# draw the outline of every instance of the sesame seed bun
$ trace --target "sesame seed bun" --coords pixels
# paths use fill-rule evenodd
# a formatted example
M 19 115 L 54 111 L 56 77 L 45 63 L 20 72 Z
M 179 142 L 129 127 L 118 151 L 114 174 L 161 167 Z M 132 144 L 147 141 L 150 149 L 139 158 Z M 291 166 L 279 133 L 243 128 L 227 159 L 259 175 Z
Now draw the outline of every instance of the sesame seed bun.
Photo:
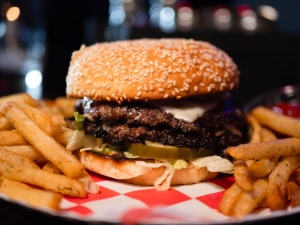
M 95 100 L 115 101 L 116 102 L 144 100 L 142 101 L 155 100 L 169 98 L 181 98 L 204 94 L 211 94 L 234 89 L 238 85 L 239 79 L 239 72 L 234 62 L 226 53 L 214 46 L 206 42 L 182 39 L 142 39 L 138 40 L 130 40 L 96 44 L 88 47 L 84 46 L 79 50 L 73 53 L 67 77 L 67 86 L 66 93 L 68 97 L 79 99 L 85 97 Z
M 84 151 L 76 153 L 78 158 L 86 167 L 89 170 L 103 175 L 109 177 L 133 184 L 149 186 L 153 186 L 155 182 L 165 171 L 165 167 L 153 168 L 144 167 L 139 165 L 135 164 L 135 160 L 120 160 L 122 161 L 112 160 L 111 158 L 99 155 L 89 151 Z M 175 172 L 171 180 L 170 185 L 181 185 L 197 183 L 202 181 L 214 179 L 219 173 L 217 172 L 210 172 L 204 167 L 199 168 L 191 164 L 189 164 L 188 168 L 184 168 L 179 170 L 175 170 Z

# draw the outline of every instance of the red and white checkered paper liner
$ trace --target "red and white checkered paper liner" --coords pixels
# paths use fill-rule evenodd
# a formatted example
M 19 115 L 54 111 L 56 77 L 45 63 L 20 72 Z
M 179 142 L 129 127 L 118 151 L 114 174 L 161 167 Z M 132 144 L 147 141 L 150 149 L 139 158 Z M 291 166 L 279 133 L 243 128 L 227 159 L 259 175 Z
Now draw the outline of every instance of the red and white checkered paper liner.
M 218 207 L 225 190 L 233 184 L 234 180 L 233 176 L 221 176 L 209 182 L 205 182 L 189 185 L 174 186 L 170 189 L 166 191 L 158 191 L 153 187 L 140 186 L 127 184 L 92 173 L 90 173 L 93 179 L 100 187 L 100 193 L 96 195 L 88 194 L 87 198 L 74 198 L 65 196 L 58 212 L 47 209 L 37 209 L 56 216 L 75 219 L 83 221 L 89 221 L 93 222 L 98 221 L 129 224 L 142 223 L 177 223 L 186 224 L 190 223 L 207 224 L 230 224 L 276 217 L 300 212 L 300 207 L 271 213 L 268 209 L 258 210 L 254 213 L 240 220 L 236 220 L 223 215 L 218 211 Z M 25 203 L 17 202 L 31 208 L 33 208 Z M 5 196 L 1 195 L 2 198 L 11 201 Z

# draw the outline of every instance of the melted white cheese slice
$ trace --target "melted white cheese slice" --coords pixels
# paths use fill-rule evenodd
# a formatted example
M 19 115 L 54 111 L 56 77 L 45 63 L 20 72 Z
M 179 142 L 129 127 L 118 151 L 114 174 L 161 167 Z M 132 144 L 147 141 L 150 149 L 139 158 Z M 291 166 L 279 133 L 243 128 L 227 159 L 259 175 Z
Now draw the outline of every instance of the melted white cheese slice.
M 181 100 L 167 101 L 169 102 L 163 101 L 154 101 L 148 102 L 151 104 L 156 107 L 160 107 L 168 113 L 172 114 L 175 118 L 185 120 L 183 121 L 192 122 L 196 120 L 196 119 L 200 117 L 207 111 L 212 109 L 216 106 L 218 102 L 216 101 L 206 102 L 198 103 L 200 102 L 195 102 L 188 100 L 184 99 L 186 100 Z

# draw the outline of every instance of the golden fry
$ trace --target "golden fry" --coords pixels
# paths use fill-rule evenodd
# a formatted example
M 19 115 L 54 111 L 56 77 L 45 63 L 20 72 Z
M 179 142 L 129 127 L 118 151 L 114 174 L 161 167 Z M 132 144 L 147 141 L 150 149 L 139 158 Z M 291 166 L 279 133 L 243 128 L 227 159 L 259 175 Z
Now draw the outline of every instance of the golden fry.
M 9 121 L 8 122 L 7 118 L 3 117 L 0 117 L 0 131 L 7 130 L 12 130 L 13 128 L 13 127 Z
M 287 184 L 287 192 L 288 198 L 290 201 L 291 208 L 292 207 L 300 206 L 300 188 L 295 182 L 291 181 L 290 180 Z
M 266 142 L 270 141 L 275 140 L 277 139 L 276 135 L 269 129 L 265 127 L 262 127 L 262 142 Z
M 249 167 L 255 163 L 255 160 L 247 160 L 245 161 L 248 167 Z
M 249 191 L 253 189 L 253 183 L 254 179 L 253 178 L 245 161 L 238 161 L 233 164 L 234 166 L 234 175 L 236 183 L 244 190 Z
M 78 179 L 77 180 L 83 183 L 84 187 L 84 188 L 87 193 L 98 194 L 100 189 L 98 185 L 93 181 L 89 174 L 85 171 L 84 174 L 84 176 Z M 44 165 L 43 170 L 53 173 L 58 174 L 62 174 L 61 170 L 54 165 L 50 162 L 49 161 Z
M 48 135 L 35 123 L 34 123 L 22 109 L 21 107 L 16 104 L 12 102 L 5 102 L 0 109 L 0 112 L 6 116 L 13 125 L 20 133 L 23 136 L 39 151 L 40 151 L 43 156 L 50 161 L 60 169 L 66 175 L 71 178 L 78 178 L 83 176 L 85 171 L 84 165 L 80 163 L 78 159 L 74 156 L 66 149 L 58 143 L 55 139 Z
M 37 108 L 34 108 L 30 106 L 26 105 L 22 105 L 22 107 L 28 116 L 43 130 L 48 134 L 51 136 L 60 135 L 62 132 L 61 124 L 55 119 L 45 113 L 44 113 Z
M 279 186 L 273 186 L 272 188 L 268 190 L 268 193 L 264 201 L 265 208 L 266 207 L 273 211 L 278 210 L 282 210 L 287 208 L 287 201 L 285 197 L 281 191 Z
M 13 163 L 4 161 L 0 159 L 0 170 L 3 177 L 14 180 L 34 185 L 45 188 L 45 189 L 61 193 L 64 195 L 79 197 L 85 197 L 86 193 L 82 182 L 69 178 L 65 176 L 52 173 L 39 169 L 31 168 L 20 165 Z
M 296 137 L 300 138 L 300 120 L 284 115 L 274 113 L 272 110 L 265 107 L 260 106 L 255 108 L 254 108 L 251 113 L 260 123 L 272 129 L 273 130 L 283 134 L 285 134 L 292 137 Z
M 98 194 L 100 190 L 100 188 L 92 179 L 89 174 L 85 171 L 84 176 L 78 179 L 78 180 L 82 182 L 86 191 L 86 192 L 94 194 Z
M 261 159 L 250 166 L 249 165 L 249 170 L 252 175 L 257 178 L 262 178 L 270 174 L 272 170 L 276 167 L 278 161 L 278 157 L 273 157 L 275 158 L 265 159 Z
M 255 143 L 242 144 L 234 147 L 228 147 L 227 151 L 233 158 L 246 160 L 250 159 L 252 160 L 256 160 L 266 158 L 270 158 L 284 156 L 288 156 L 293 155 L 300 154 L 300 139 L 296 138 L 286 138 L 284 139 L 279 139 L 267 142 Z
M 270 190 L 277 186 L 280 188 L 282 194 L 285 196 L 286 186 L 288 180 L 293 171 L 295 171 L 300 165 L 300 155 L 295 155 L 297 156 L 291 156 L 282 158 L 278 164 L 269 176 L 269 179 L 268 190 Z
M 59 209 L 59 206 L 62 199 L 62 197 L 60 194 L 43 190 L 36 189 L 22 183 L 4 178 L 2 184 L 0 188 L 0 192 L 4 193 L 5 194 L 9 197 L 15 200 L 22 200 L 26 201 L 29 205 L 41 207 L 47 207 L 51 208 L 55 210 Z
M 33 162 L 27 158 L 14 152 L 4 149 L 6 148 L 0 147 L 0 159 L 5 160 L 5 161 L 14 163 L 29 167 L 35 168 L 39 169 L 39 167 Z
M 58 106 L 62 111 L 62 112 L 65 117 L 70 117 L 74 116 L 74 113 L 75 105 L 77 101 L 77 99 L 72 99 L 65 97 L 57 97 L 54 101 L 56 106 Z
M 74 132 L 75 131 L 66 127 L 62 127 L 62 133 L 59 135 L 53 137 L 57 140 L 55 141 L 57 141 L 64 146 L 68 146 L 67 145 L 71 139 L 72 135 L 73 137 Z
M 249 142 L 251 143 L 255 143 L 263 141 L 262 140 L 262 128 L 260 124 L 256 118 L 249 114 L 248 115 L 247 113 L 246 118 L 250 125 L 252 129 L 251 130 L 252 132 L 251 137 Z
M 39 104 L 37 100 L 33 98 L 27 93 L 16 93 L 18 94 L 7 95 L 9 96 L 0 97 L 0 105 L 6 102 L 12 101 L 18 104 L 26 104 L 35 107 L 37 107 Z
M 40 111 L 50 116 L 58 122 L 61 126 L 65 126 L 67 125 L 65 119 L 64 120 L 65 116 L 63 114 L 62 110 L 53 103 L 52 105 L 48 105 L 48 103 L 44 103 L 44 101 L 40 101 L 40 106 L 38 108 Z
M 53 162 L 48 161 L 43 167 L 42 169 L 45 171 L 46 171 L 57 174 L 63 174 L 61 170 L 52 163 Z
M 17 145 L 15 146 L 0 146 L 0 148 L 3 148 L 9 151 L 11 151 L 23 156 L 36 163 L 37 164 L 44 163 L 48 160 L 44 158 L 41 153 L 37 150 L 31 145 Z
M 293 181 L 298 185 L 300 185 L 300 168 L 299 168 L 297 169 L 296 169 L 292 175 Z
M 4 130 L 5 131 L 0 131 L 0 145 L 5 145 L 9 146 L 16 145 L 25 145 L 29 144 L 27 140 L 16 130 L 12 130 L 8 131 Z
M 242 190 L 237 183 L 234 183 L 231 187 L 226 190 L 224 194 L 220 204 L 219 207 L 220 212 L 221 212 L 225 215 L 230 215 L 231 213 L 232 208 L 235 202 L 236 198 L 242 191 Z
M 228 215 L 238 218 L 240 218 L 250 213 L 258 207 L 260 203 L 265 197 L 267 193 L 267 188 L 268 184 L 266 180 L 262 179 L 260 179 L 255 182 L 253 186 L 253 190 L 249 191 L 241 191 L 239 195 L 235 198 L 235 201 Z

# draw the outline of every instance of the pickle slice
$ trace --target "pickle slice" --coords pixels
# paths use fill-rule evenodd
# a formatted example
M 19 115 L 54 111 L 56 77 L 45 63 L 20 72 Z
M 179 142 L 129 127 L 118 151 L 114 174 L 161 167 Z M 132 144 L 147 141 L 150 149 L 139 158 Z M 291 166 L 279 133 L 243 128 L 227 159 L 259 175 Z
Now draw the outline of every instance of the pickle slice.
M 145 144 L 128 144 L 127 147 L 127 151 L 141 158 L 162 159 L 186 159 L 186 160 L 199 158 L 202 157 L 209 156 L 214 154 L 214 151 L 209 149 L 201 148 L 197 151 L 195 151 L 189 148 L 182 148 L 174 146 L 159 144 L 161 143 L 157 143 L 146 141 Z

